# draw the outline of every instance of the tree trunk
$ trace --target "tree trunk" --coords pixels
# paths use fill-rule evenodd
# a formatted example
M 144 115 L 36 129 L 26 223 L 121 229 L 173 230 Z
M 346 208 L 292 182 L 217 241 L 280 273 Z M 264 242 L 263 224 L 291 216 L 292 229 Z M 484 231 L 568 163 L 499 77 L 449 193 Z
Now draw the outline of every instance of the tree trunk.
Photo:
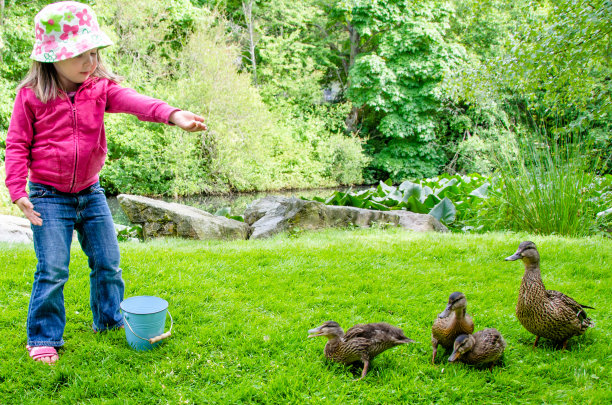
M 348 69 L 350 69 L 354 64 L 357 56 L 360 52 L 360 35 L 358 31 L 348 22 L 347 27 L 349 33 L 350 45 L 350 52 Z M 348 75 L 348 70 L 347 73 Z
M 253 0 L 249 0 L 247 1 L 243 1 L 242 4 L 243 11 L 247 27 L 249 39 L 249 52 L 251 61 L 252 71 L 252 79 L 254 84 L 257 85 L 257 69 L 255 51 L 254 25 L 252 16 Z
M 360 34 L 348 21 L 347 25 L 347 29 L 349 33 L 350 45 L 350 51 L 348 67 L 347 66 L 346 72 L 347 78 L 350 69 L 354 64 L 357 56 L 360 52 Z M 358 126 L 360 119 L 359 115 L 361 111 L 360 107 L 353 105 L 351 111 L 345 120 L 345 122 L 347 129 L 350 133 L 358 133 Z M 350 79 L 347 82 L 347 87 L 350 87 Z

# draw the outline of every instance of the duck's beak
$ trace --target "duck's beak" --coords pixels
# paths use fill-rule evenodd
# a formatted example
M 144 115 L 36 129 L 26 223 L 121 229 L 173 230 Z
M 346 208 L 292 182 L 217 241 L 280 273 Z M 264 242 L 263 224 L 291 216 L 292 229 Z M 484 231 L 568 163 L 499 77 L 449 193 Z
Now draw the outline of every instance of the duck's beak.
M 506 258 L 505 257 L 505 261 L 514 261 L 522 258 L 519 252 L 517 251 L 516 253 Z
M 453 362 L 457 360 L 460 357 L 461 353 L 457 351 L 453 351 L 453 352 L 449 358 L 448 359 L 449 362 Z
M 320 328 L 316 328 L 308 331 L 309 334 L 308 337 L 309 338 L 321 336 L 323 335 L 322 330 L 321 332 Z
M 438 318 L 445 318 L 449 316 L 451 314 L 452 310 L 452 305 L 450 302 L 446 307 L 444 311 L 442 313 L 438 314 Z

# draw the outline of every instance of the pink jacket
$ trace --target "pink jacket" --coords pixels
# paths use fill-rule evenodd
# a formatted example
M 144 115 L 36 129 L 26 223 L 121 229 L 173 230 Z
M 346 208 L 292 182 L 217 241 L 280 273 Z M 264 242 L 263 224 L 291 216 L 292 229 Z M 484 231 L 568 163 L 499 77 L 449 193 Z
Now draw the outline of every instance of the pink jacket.
M 17 95 L 7 135 L 5 156 L 6 184 L 13 202 L 22 197 L 27 196 L 26 189 L 28 173 L 31 181 L 53 186 L 62 192 L 76 193 L 97 182 L 99 173 L 104 163 L 107 151 L 107 146 L 103 120 L 105 112 L 114 113 L 130 113 L 145 121 L 168 123 L 171 113 L 178 110 L 159 100 L 142 95 L 131 89 L 123 87 L 107 79 L 94 77 L 86 80 L 79 88 L 72 103 L 69 98 L 56 98 L 46 103 L 41 103 L 30 88 L 21 88 Z

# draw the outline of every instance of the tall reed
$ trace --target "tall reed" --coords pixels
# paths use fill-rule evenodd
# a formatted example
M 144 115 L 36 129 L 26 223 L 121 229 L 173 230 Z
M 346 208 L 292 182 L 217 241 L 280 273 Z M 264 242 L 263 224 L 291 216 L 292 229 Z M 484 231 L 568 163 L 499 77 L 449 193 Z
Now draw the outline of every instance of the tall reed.
M 542 131 L 535 131 L 491 152 L 504 185 L 502 189 L 502 199 L 506 205 L 511 229 L 541 234 L 557 234 L 567 236 L 581 236 L 590 234 L 594 230 L 596 208 L 591 187 L 596 171 L 597 158 L 592 156 L 589 143 L 576 134 L 563 135 L 555 138 Z

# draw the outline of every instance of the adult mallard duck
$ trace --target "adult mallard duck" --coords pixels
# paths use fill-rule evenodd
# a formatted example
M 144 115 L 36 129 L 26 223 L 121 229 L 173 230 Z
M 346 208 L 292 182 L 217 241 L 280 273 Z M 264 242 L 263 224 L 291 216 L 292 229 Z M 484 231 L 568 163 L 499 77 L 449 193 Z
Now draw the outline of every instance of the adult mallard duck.
M 506 343 L 501 334 L 494 328 L 488 328 L 477 332 L 472 335 L 464 334 L 458 336 L 454 343 L 454 350 L 449 358 L 449 362 L 453 362 L 457 360 L 466 364 L 475 365 L 488 365 L 491 371 L 494 364 L 502 355 L 506 346 Z
M 527 330 L 536 336 L 533 346 L 536 347 L 540 336 L 563 344 L 563 351 L 566 347 L 568 339 L 574 336 L 583 334 L 589 327 L 593 326 L 584 309 L 592 307 L 580 304 L 573 299 L 560 292 L 552 290 L 546 290 L 540 275 L 540 257 L 534 242 L 524 241 L 519 246 L 517 251 L 511 256 L 507 257 L 505 261 L 514 261 L 520 259 L 524 262 L 525 271 L 520 288 L 516 309 L 516 314 L 519 321 Z
M 363 362 L 363 370 L 360 379 L 363 379 L 367 373 L 372 359 L 379 354 L 388 349 L 398 345 L 415 342 L 413 340 L 406 337 L 401 329 L 392 325 L 385 323 L 377 323 L 359 324 L 354 326 L 349 329 L 345 333 L 338 323 L 333 321 L 327 321 L 317 328 L 309 330 L 309 338 L 314 337 L 323 336 L 328 339 L 324 349 L 324 353 L 327 358 L 334 361 L 348 365 L 359 361 Z
M 444 311 L 438 315 L 432 327 L 432 345 L 433 349 L 432 364 L 434 363 L 437 352 L 438 343 L 449 350 L 452 349 L 456 338 L 462 334 L 472 334 L 474 329 L 474 324 L 471 317 L 466 314 L 467 300 L 464 294 L 460 292 L 454 292 L 449 297 L 448 303 Z

